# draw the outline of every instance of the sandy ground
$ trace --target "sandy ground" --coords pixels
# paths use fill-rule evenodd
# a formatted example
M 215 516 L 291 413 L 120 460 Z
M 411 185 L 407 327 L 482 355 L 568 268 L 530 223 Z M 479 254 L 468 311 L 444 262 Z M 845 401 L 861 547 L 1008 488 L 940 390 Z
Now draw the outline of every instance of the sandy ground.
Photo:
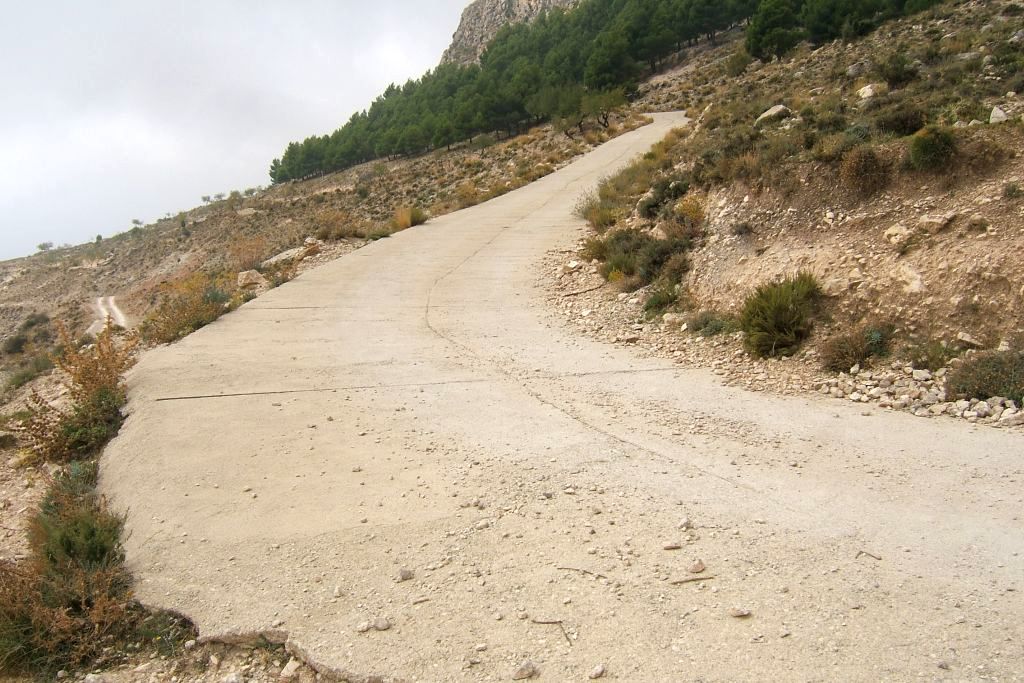
M 724 385 L 710 372 L 690 370 L 575 334 L 545 302 L 538 271 L 546 251 L 571 247 L 582 226 L 572 213 L 579 195 L 683 121 L 682 115 L 658 115 L 654 124 L 618 138 L 566 168 L 516 192 L 374 243 L 279 287 L 175 345 L 148 353 L 130 375 L 130 418 L 103 458 L 101 487 L 129 516 L 128 556 L 141 600 L 191 616 L 205 639 L 246 640 L 258 634 L 281 642 L 322 671 L 353 680 L 464 681 L 508 680 L 529 673 L 551 681 L 586 680 L 591 674 L 627 681 L 1021 680 L 1024 552 L 1022 435 L 926 420 L 834 402 L 757 394 Z

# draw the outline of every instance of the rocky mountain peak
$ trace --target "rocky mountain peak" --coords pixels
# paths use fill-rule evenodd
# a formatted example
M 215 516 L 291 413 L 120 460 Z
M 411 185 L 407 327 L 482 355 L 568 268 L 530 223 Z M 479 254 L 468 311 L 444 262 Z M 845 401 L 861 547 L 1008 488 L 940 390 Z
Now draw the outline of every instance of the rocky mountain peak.
M 463 12 L 459 26 L 453 36 L 452 43 L 442 56 L 441 63 L 472 64 L 478 60 L 486 45 L 504 25 L 531 21 L 541 13 L 552 8 L 575 6 L 580 0 L 474 0 Z

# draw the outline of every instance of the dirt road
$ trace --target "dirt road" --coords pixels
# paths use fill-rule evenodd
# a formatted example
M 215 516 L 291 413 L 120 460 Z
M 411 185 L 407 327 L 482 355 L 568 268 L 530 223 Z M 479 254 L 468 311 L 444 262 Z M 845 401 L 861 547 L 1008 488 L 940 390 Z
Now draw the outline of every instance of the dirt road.
M 93 304 L 95 319 L 91 326 L 87 329 L 86 333 L 94 335 L 102 331 L 106 325 L 108 320 L 118 327 L 128 328 L 128 323 L 127 318 L 117 305 L 116 297 L 112 296 L 98 297 Z
M 570 245 L 582 226 L 571 214 L 581 192 L 660 138 L 681 117 L 660 114 L 653 125 L 619 138 L 525 189 L 383 240 L 299 277 L 173 346 L 149 353 L 131 374 L 131 417 L 104 457 L 101 488 L 130 513 L 128 555 L 142 600 L 181 611 L 195 620 L 204 638 L 283 638 L 315 665 L 354 680 L 510 680 L 524 659 L 532 661 L 543 681 L 585 680 L 600 665 L 608 678 L 627 681 L 746 680 L 1019 680 L 1023 669 L 1024 440 L 1020 435 L 839 404 L 752 394 L 722 386 L 714 377 L 575 336 L 542 301 L 537 268 L 547 250 Z

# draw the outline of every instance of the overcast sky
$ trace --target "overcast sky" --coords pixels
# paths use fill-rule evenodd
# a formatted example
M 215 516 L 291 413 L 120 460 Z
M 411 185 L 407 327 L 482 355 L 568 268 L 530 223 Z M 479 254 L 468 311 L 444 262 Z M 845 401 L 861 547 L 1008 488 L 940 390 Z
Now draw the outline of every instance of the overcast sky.
M 275 2 L 222 0 L 105 0 L 98 2 L 5 2 L 0 36 L 0 259 L 29 254 L 40 242 L 77 243 L 127 230 L 135 217 L 146 222 L 200 204 L 200 196 L 269 184 L 267 168 L 289 141 L 332 131 L 373 100 L 391 82 L 403 82 L 436 66 L 468 0 L 279 0 Z

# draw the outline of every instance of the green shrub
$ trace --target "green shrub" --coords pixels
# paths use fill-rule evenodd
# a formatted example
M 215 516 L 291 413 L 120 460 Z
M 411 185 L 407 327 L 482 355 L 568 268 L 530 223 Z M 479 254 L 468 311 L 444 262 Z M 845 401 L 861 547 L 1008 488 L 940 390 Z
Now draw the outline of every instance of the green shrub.
M 725 333 L 730 333 L 736 331 L 738 327 L 736 320 L 732 317 L 713 310 L 702 310 L 688 320 L 687 325 L 688 330 L 705 337 L 710 337 Z
M 54 674 L 58 668 L 71 668 L 95 660 L 114 644 L 125 640 L 134 623 L 137 610 L 131 602 L 130 577 L 123 565 L 124 555 L 120 541 L 124 518 L 109 511 L 104 500 L 94 492 L 96 469 L 94 464 L 76 463 L 57 476 L 31 524 L 29 538 L 31 551 L 28 560 L 18 564 L 0 562 L 0 670 L 7 672 L 32 672 L 45 678 Z
M 883 189 L 889 182 L 889 167 L 870 146 L 863 145 L 849 150 L 843 155 L 840 167 L 840 180 L 848 188 L 863 196 L 869 196 Z
M 18 333 L 10 337 L 4 342 L 2 350 L 6 355 L 14 355 L 23 353 L 30 339 L 24 333 Z
M 194 274 L 165 286 L 163 299 L 160 304 L 143 322 L 141 330 L 144 339 L 157 343 L 168 343 L 184 337 L 209 324 L 231 309 L 233 284 L 226 276 L 203 273 Z
M 726 61 L 726 74 L 731 77 L 737 77 L 743 74 L 752 61 L 751 55 L 745 49 L 740 49 L 731 55 Z
M 958 354 L 956 350 L 937 339 L 926 338 L 912 341 L 905 350 L 908 360 L 915 369 L 927 369 L 934 372 L 946 366 L 951 359 L 955 358 Z
M 21 387 L 43 374 L 53 369 L 54 365 L 48 354 L 42 353 L 33 356 L 16 370 L 7 380 L 7 387 L 10 389 L 16 389 Z
M 944 128 L 936 126 L 928 126 L 912 136 L 908 148 L 909 162 L 912 167 L 918 170 L 936 170 L 940 169 L 950 162 L 956 153 L 956 140 L 952 132 Z
M 834 335 L 824 342 L 821 351 L 823 368 L 836 372 L 845 372 L 855 365 L 863 364 L 872 357 L 883 357 L 887 355 L 894 328 L 888 323 L 868 323 L 857 327 L 851 331 Z
M 673 285 L 681 283 L 683 278 L 690 271 L 690 261 L 687 252 L 677 252 L 670 257 L 661 268 L 660 278 Z
M 589 223 L 591 227 L 599 233 L 603 233 L 617 222 L 617 212 L 613 203 L 602 199 L 597 193 L 590 193 L 582 198 L 576 208 L 577 214 Z
M 675 285 L 665 282 L 659 286 L 655 286 L 648 295 L 644 303 L 644 310 L 650 317 L 660 313 L 677 302 L 679 297 Z
M 745 301 L 740 317 L 740 326 L 745 334 L 745 344 L 749 351 L 760 357 L 786 356 L 796 352 L 809 335 L 813 326 L 812 319 L 817 310 L 821 295 L 820 287 L 815 277 L 808 272 L 801 272 L 794 277 L 775 282 L 760 285 Z
M 947 377 L 946 385 L 947 391 L 957 398 L 985 400 L 992 397 L 1001 397 L 1008 398 L 1016 402 L 1019 407 L 1024 403 L 1024 351 L 988 351 L 975 354 L 965 359 L 962 364 L 952 370 Z
M 843 132 L 830 135 L 819 139 L 812 150 L 812 155 L 815 160 L 826 162 L 832 162 L 841 159 L 847 151 L 861 144 L 863 141 L 847 133 Z
M 120 410 L 125 398 L 117 389 L 103 388 L 89 395 L 84 402 L 75 405 L 71 413 L 65 416 L 57 425 L 60 451 L 70 458 L 79 459 L 96 455 L 117 432 L 124 420 Z
M 691 246 L 689 239 L 658 239 L 634 229 L 615 231 L 604 240 L 600 247 L 593 243 L 585 250 L 589 256 L 604 261 L 599 271 L 604 278 L 610 281 L 620 281 L 625 289 L 635 289 L 650 283 L 659 277 L 668 264 L 672 261 L 672 271 L 668 274 L 681 278 L 688 268 L 688 263 L 674 257 L 687 252 Z
M 1009 182 L 1003 185 L 1003 197 L 1007 199 L 1018 199 L 1024 196 L 1024 191 L 1017 182 Z
M 907 56 L 901 52 L 893 52 L 883 60 L 875 62 L 874 67 L 876 74 L 886 82 L 889 87 L 894 89 L 902 87 L 916 79 L 918 75 L 917 69 L 913 67 Z
M 874 115 L 873 124 L 879 132 L 903 137 L 912 135 L 922 129 L 927 121 L 927 116 L 923 110 L 913 105 L 903 104 L 894 108 L 882 111 Z

